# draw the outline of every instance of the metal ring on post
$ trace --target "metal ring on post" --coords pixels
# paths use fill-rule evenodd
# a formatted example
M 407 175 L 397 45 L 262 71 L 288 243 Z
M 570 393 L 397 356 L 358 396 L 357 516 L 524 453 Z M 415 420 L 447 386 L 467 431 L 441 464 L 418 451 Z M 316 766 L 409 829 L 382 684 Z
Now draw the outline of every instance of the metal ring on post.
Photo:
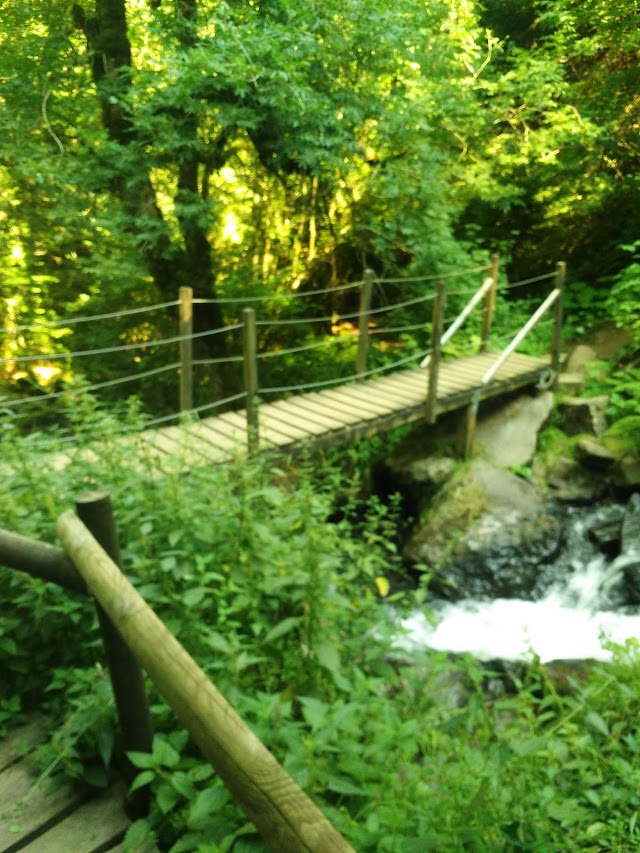
M 539 379 L 535 386 L 536 390 L 541 391 L 547 390 L 552 387 L 557 377 L 557 372 L 549 368 L 548 368 L 541 372 Z

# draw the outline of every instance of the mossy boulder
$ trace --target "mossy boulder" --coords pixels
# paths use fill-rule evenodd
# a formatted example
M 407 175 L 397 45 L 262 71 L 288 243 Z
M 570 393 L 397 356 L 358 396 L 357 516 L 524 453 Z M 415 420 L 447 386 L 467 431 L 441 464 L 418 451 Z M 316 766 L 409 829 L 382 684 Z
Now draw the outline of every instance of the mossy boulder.
M 437 593 L 452 599 L 467 597 L 530 597 L 534 594 L 539 575 L 539 566 L 555 554 L 559 548 L 560 525 L 542 496 L 532 484 L 508 471 L 497 468 L 478 458 L 457 472 L 443 489 L 424 521 L 418 525 L 404 549 L 404 556 L 411 562 L 422 565 L 435 572 L 434 582 Z

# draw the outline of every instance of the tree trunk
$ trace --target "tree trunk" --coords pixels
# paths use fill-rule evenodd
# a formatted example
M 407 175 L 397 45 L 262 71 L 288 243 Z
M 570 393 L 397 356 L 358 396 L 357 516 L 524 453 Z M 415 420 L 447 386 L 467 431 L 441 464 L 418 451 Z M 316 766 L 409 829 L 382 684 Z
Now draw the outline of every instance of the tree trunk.
M 150 176 L 151 164 L 136 125 L 130 94 L 132 80 L 131 47 L 127 32 L 125 0 L 97 0 L 92 17 L 87 17 L 79 4 L 73 7 L 74 24 L 84 32 L 92 64 L 92 73 L 100 101 L 103 124 L 111 142 L 127 150 L 121 157 L 117 149 L 105 155 L 109 187 L 120 200 L 129 220 L 129 229 L 136 239 L 143 259 L 163 300 L 174 300 L 180 286 L 192 286 L 195 298 L 215 299 L 215 276 L 213 268 L 211 246 L 198 204 L 206 202 L 206 187 L 201 192 L 198 182 L 200 158 L 196 149 L 198 134 L 198 117 L 192 113 L 178 108 L 172 112 L 183 146 L 179 169 L 176 204 L 183 245 L 173 239 L 159 207 Z M 181 0 L 176 9 L 182 45 L 186 51 L 195 43 L 196 0 Z M 194 316 L 194 332 L 203 332 L 225 326 L 219 303 L 198 306 Z M 227 353 L 226 335 L 216 334 L 196 340 L 196 355 L 201 358 L 224 358 Z M 222 372 L 216 371 L 220 377 L 215 383 L 219 391 L 234 390 L 231 375 L 221 382 Z M 223 141 L 216 153 L 222 158 Z

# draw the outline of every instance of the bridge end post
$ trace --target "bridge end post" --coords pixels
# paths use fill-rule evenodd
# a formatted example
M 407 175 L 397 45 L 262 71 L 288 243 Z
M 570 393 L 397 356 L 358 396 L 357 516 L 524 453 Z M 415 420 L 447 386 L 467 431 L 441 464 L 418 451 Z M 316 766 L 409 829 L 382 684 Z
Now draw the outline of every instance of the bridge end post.
M 486 352 L 488 348 L 490 335 L 495 307 L 496 296 L 499 268 L 499 255 L 495 253 L 491 255 L 491 261 L 490 276 L 492 280 L 492 285 L 486 293 L 483 313 L 480 352 Z
M 258 386 L 256 321 L 255 310 L 251 308 L 245 308 L 242 313 L 243 323 L 243 362 L 246 402 L 245 402 L 247 425 L 247 446 L 250 454 L 258 452 L 259 446 L 259 424 L 257 402 Z
M 121 770 L 127 783 L 130 784 L 139 772 L 125 754 L 131 751 L 152 752 L 153 729 L 145 683 L 140 665 L 106 612 L 96 600 L 96 606 L 107 665 L 111 680 L 121 734 L 123 755 Z M 77 515 L 117 567 L 121 566 L 119 543 L 109 493 L 102 491 L 80 494 L 75 500 Z M 128 797 L 128 812 L 131 817 L 142 817 L 148 813 L 150 801 L 150 789 L 144 785 Z
M 426 423 L 433 424 L 436 420 L 437 390 L 443 329 L 446 298 L 446 283 L 438 282 L 436 286 L 436 292 L 433 306 L 432 325 L 432 337 L 431 358 L 429 364 L 429 375 L 426 405 Z
M 358 344 L 356 370 L 358 381 L 362 381 L 366 371 L 366 367 L 369 338 L 368 330 L 371 302 L 373 282 L 373 271 L 369 268 L 364 271 L 360 294 L 359 319 Z
M 566 276 L 566 262 L 558 262 L 556 265 L 556 271 L 554 283 L 559 293 L 554 305 L 553 325 L 551 355 L 551 368 L 556 378 L 552 386 L 554 390 L 557 384 L 557 379 L 560 369 L 562 334 L 563 312 L 563 301 Z

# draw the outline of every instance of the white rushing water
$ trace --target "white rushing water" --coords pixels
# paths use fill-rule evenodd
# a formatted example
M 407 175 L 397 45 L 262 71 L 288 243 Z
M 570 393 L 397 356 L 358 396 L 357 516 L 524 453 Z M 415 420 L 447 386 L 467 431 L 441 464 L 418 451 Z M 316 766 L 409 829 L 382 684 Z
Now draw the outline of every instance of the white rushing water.
M 611 651 L 602 645 L 609 641 L 623 646 L 628 639 L 640 638 L 640 611 L 636 614 L 622 613 L 604 609 L 610 591 L 621 578 L 623 568 L 629 558 L 621 557 L 611 562 L 602 555 L 592 555 L 589 560 L 574 559 L 570 561 L 571 570 L 562 580 L 551 585 L 541 600 L 498 599 L 484 602 L 468 600 L 454 603 L 435 602 L 431 612 L 434 624 L 419 610 L 401 622 L 402 630 L 396 638 L 396 647 L 408 651 L 424 647 L 457 653 L 469 652 L 479 659 L 530 660 L 535 653 L 544 662 L 559 659 L 610 659 Z M 582 532 L 579 521 L 574 527 L 573 536 L 580 539 Z

